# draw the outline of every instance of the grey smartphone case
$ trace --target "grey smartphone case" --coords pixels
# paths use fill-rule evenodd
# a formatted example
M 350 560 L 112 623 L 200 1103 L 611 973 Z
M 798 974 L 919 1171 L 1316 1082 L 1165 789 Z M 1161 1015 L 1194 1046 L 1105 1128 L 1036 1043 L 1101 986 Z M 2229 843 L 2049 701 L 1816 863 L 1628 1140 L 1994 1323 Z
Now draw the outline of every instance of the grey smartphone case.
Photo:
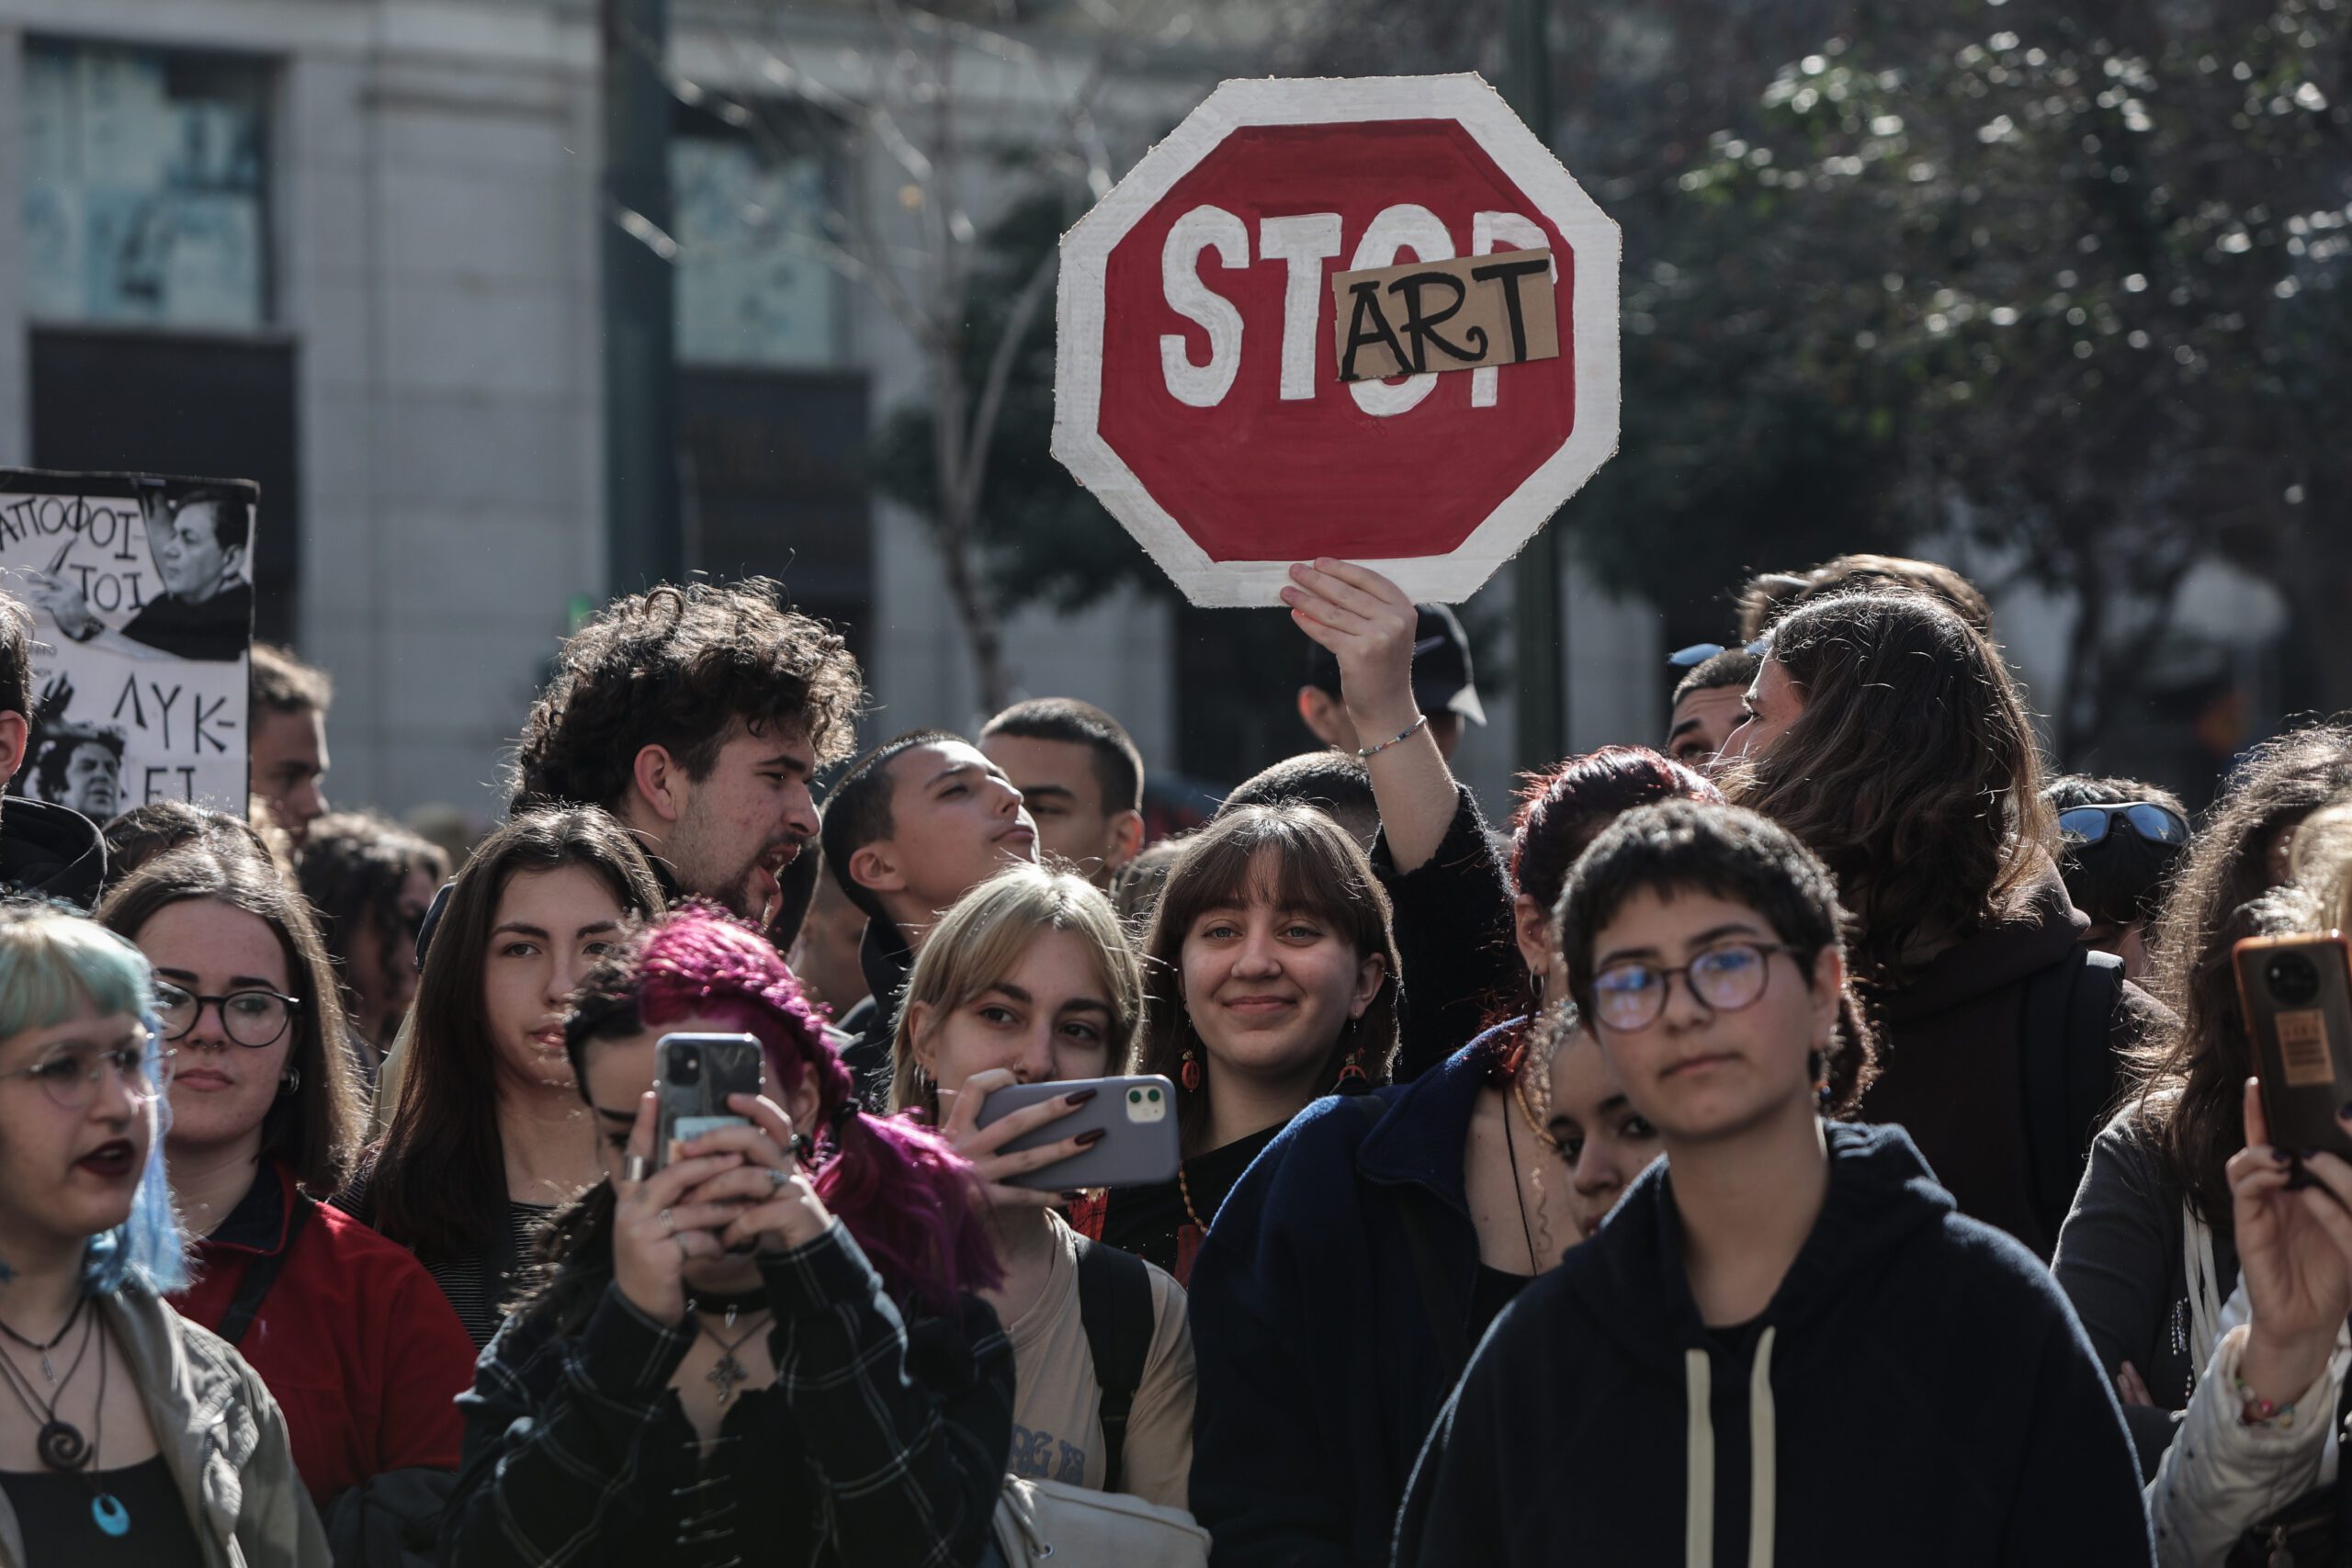
M 1174 1086 L 1163 1077 L 1138 1076 L 1099 1079 L 1013 1085 L 989 1094 L 978 1112 L 976 1122 L 983 1128 L 1019 1110 L 1093 1087 L 1098 1092 L 1092 1100 L 1007 1144 L 1001 1152 L 1015 1152 L 1059 1142 L 1092 1129 L 1106 1134 L 1099 1142 L 1072 1157 L 1012 1179 L 1006 1184 L 1041 1190 L 1064 1191 L 1164 1182 L 1176 1176 L 1182 1156 Z
M 763 1057 L 759 1040 L 751 1034 L 678 1033 L 663 1035 L 657 1043 L 656 1065 L 658 1106 L 657 1168 L 670 1163 L 673 1144 L 684 1142 L 721 1125 L 741 1124 L 745 1120 L 728 1106 L 728 1096 L 738 1093 L 760 1094 L 763 1084 Z

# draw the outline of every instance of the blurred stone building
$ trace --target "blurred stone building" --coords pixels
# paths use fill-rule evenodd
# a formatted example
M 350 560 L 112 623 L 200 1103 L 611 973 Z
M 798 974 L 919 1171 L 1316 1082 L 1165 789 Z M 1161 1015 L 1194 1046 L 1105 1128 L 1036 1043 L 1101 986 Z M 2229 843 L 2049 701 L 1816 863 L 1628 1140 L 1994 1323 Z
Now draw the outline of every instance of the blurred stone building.
M 561 635 L 608 592 L 600 284 L 602 33 L 594 0 L 0 0 L 0 209 L 17 213 L 17 243 L 0 246 L 0 463 L 250 476 L 265 487 L 256 552 L 261 635 L 290 642 L 337 678 L 333 794 L 401 809 L 441 800 L 489 817 L 500 795 L 496 767 Z M 851 631 L 879 699 L 872 732 L 976 719 L 960 632 L 924 525 L 875 495 L 865 452 L 878 422 L 923 392 L 914 348 L 876 299 L 803 243 L 845 190 L 892 202 L 906 175 L 876 152 L 850 166 L 824 139 L 752 133 L 682 100 L 672 130 L 680 531 L 689 568 L 781 574 L 800 602 Z M 1008 626 L 1008 660 L 1023 691 L 1082 695 L 1121 715 L 1154 764 L 1224 782 L 1263 761 L 1182 754 L 1172 607 L 1127 593 L 1073 615 L 1024 611 Z M 679 74 L 745 101 L 809 94 L 854 101 L 894 66 L 866 8 L 850 2 L 705 6 L 675 0 L 670 59 Z M 1659 727 L 1658 633 L 1647 615 L 1570 590 L 1573 739 L 1646 739 Z M 1008 52 L 976 37 L 957 88 L 1009 146 L 1052 130 L 1060 82 L 1086 71 L 1101 42 L 1047 2 Z M 1244 44 L 1179 41 L 1129 57 L 1102 101 L 1121 167 L 1224 74 L 1255 73 Z M 1463 768 L 1497 807 L 1510 752 L 1511 702 L 1488 682 L 1492 728 L 1471 737 Z

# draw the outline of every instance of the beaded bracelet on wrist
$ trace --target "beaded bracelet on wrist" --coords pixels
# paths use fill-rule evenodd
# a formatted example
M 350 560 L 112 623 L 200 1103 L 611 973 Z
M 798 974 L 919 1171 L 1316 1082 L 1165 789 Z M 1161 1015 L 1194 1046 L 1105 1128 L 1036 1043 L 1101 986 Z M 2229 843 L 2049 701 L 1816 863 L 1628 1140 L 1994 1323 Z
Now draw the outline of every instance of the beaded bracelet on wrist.
M 1428 716 L 1423 714 L 1406 728 L 1388 739 L 1369 747 L 1359 747 L 1355 753 L 1360 760 L 1368 759 L 1401 742 L 1419 731 L 1428 724 Z

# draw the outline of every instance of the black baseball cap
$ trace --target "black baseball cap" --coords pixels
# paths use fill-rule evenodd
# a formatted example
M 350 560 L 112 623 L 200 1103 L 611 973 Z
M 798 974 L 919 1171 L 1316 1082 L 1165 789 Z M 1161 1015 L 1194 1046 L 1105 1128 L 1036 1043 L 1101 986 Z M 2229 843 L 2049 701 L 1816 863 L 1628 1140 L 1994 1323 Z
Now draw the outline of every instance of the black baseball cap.
M 1424 713 L 1449 711 L 1483 727 L 1487 720 L 1475 684 L 1471 652 L 1464 631 L 1454 614 L 1445 605 L 1417 605 L 1419 617 L 1411 669 L 1411 685 L 1416 701 Z M 1320 645 L 1310 643 L 1306 682 L 1336 697 L 1342 695 L 1340 672 L 1335 656 Z

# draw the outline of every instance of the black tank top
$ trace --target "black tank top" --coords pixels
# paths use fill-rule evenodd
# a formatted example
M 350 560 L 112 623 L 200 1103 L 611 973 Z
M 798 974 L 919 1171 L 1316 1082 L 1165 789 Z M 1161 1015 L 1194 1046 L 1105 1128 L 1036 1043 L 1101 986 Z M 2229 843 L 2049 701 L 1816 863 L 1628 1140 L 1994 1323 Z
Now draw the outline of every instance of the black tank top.
M 185 1499 L 161 1454 L 140 1464 L 88 1475 L 47 1472 L 0 1472 L 0 1486 L 17 1518 L 28 1568 L 202 1568 L 204 1558 Z M 129 1517 L 128 1529 L 119 1537 L 102 1530 L 93 1512 L 93 1484 L 113 1496 Z

